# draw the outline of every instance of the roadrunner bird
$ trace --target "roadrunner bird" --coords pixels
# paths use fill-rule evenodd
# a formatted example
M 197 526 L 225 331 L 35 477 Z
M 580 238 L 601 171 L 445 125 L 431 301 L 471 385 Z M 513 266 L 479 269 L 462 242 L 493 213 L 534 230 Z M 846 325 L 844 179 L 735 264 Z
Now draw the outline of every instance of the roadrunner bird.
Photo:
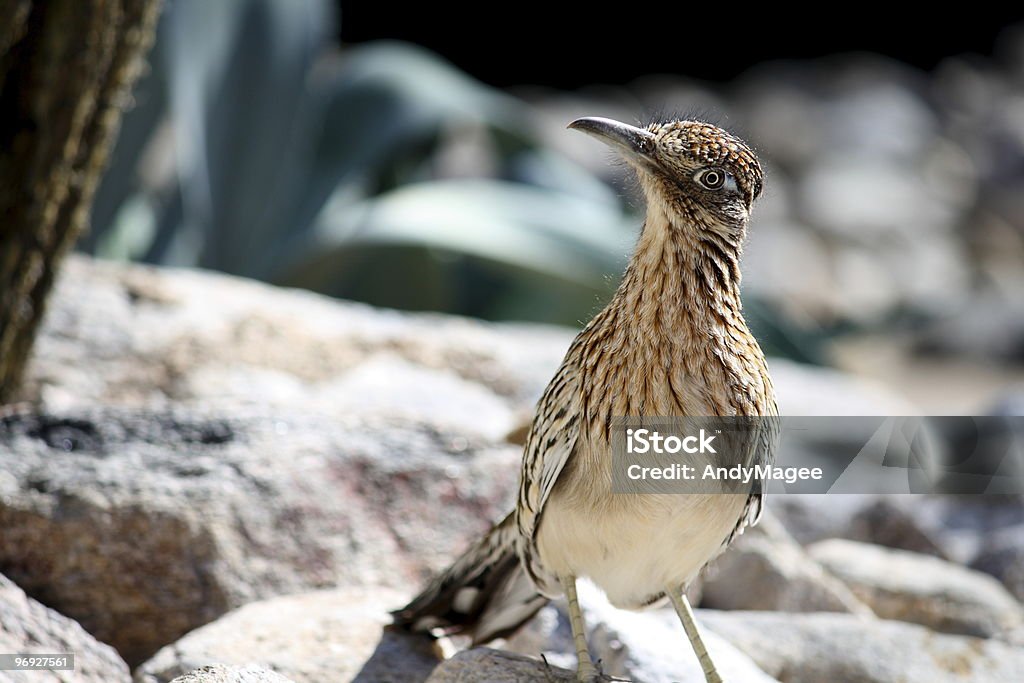
M 589 655 L 576 589 L 577 577 L 590 577 L 616 606 L 637 609 L 671 599 L 709 683 L 722 682 L 699 635 L 684 589 L 708 561 L 717 556 L 744 527 L 757 521 L 763 504 L 761 494 L 615 494 L 611 485 L 611 420 L 617 416 L 761 416 L 778 414 L 764 356 L 741 315 L 739 262 L 751 207 L 761 193 L 763 174 L 754 152 L 741 140 L 716 126 L 696 121 L 674 121 L 638 128 L 604 118 L 582 118 L 568 125 L 611 146 L 635 169 L 647 201 L 647 215 L 634 255 L 613 298 L 577 336 L 539 402 L 525 448 L 516 508 L 396 615 L 395 622 L 413 630 L 469 633 L 475 644 L 511 634 L 551 598 L 566 594 L 581 682 L 601 679 Z

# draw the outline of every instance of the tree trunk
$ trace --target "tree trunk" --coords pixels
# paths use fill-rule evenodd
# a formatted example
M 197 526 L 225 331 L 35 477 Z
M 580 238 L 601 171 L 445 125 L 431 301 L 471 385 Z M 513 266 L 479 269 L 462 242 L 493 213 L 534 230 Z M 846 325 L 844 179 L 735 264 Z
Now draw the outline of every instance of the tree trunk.
M 90 204 L 116 133 L 121 114 L 152 39 L 160 0 L 0 0 L 0 404 L 11 397 L 21 378 L 60 261 L 87 224 Z

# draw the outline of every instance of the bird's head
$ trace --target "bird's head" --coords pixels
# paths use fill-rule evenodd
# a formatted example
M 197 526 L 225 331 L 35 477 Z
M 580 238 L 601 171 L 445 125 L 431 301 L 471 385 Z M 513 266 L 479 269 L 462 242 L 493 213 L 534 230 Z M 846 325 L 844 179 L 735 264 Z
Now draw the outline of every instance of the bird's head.
M 575 120 L 568 127 L 593 136 L 612 147 L 636 169 L 649 204 L 659 207 L 675 229 L 709 231 L 736 243 L 742 241 L 753 202 L 762 192 L 763 172 L 756 156 L 745 142 L 719 127 L 699 121 L 675 121 L 652 124 L 643 129 L 605 118 L 589 117 Z

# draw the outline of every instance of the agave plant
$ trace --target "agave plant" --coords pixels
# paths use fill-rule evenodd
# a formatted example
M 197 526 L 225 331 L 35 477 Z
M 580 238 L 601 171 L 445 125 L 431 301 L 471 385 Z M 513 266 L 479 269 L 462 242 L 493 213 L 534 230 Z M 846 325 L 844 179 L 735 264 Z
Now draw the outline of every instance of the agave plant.
M 574 321 L 607 285 L 604 275 L 619 268 L 630 236 L 623 212 L 613 193 L 588 174 L 539 145 L 525 104 L 473 81 L 428 52 L 403 44 L 377 44 L 335 52 L 328 43 L 336 28 L 330 4 L 319 0 L 250 0 L 221 3 L 181 0 L 171 4 L 162 22 L 152 71 L 141 85 L 93 211 L 93 231 L 82 247 L 102 256 L 202 267 L 408 308 L 450 310 L 488 316 Z M 475 179 L 451 162 L 465 135 L 474 141 Z M 526 310 L 516 299 L 529 292 L 529 301 L 549 301 L 542 309 Z

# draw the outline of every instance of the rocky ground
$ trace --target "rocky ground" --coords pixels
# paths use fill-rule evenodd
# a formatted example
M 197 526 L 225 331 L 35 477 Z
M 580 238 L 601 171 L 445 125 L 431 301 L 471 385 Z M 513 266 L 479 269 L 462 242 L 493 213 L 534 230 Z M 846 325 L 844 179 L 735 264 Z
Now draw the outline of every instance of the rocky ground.
M 62 274 L 22 395 L 0 417 L 0 651 L 75 651 L 79 661 L 76 675 L 0 672 L 0 681 L 365 681 L 560 681 L 574 664 L 565 611 L 555 603 L 498 650 L 475 649 L 440 663 L 431 643 L 386 630 L 387 610 L 400 606 L 424 579 L 511 505 L 524 422 L 572 335 L 568 330 L 389 312 L 209 274 L 106 264 L 73 258 Z M 771 514 L 716 563 L 693 592 L 710 650 L 730 683 L 1014 682 L 1024 670 L 1024 582 L 1024 509 L 1016 499 L 852 496 L 790 496 L 771 501 Z M 645 682 L 703 680 L 672 612 L 627 613 L 608 606 L 596 588 L 580 586 L 592 646 L 607 673 Z M 899 414 L 911 409 L 895 395 L 835 372 L 776 361 L 772 368 L 784 412 L 791 414 Z

